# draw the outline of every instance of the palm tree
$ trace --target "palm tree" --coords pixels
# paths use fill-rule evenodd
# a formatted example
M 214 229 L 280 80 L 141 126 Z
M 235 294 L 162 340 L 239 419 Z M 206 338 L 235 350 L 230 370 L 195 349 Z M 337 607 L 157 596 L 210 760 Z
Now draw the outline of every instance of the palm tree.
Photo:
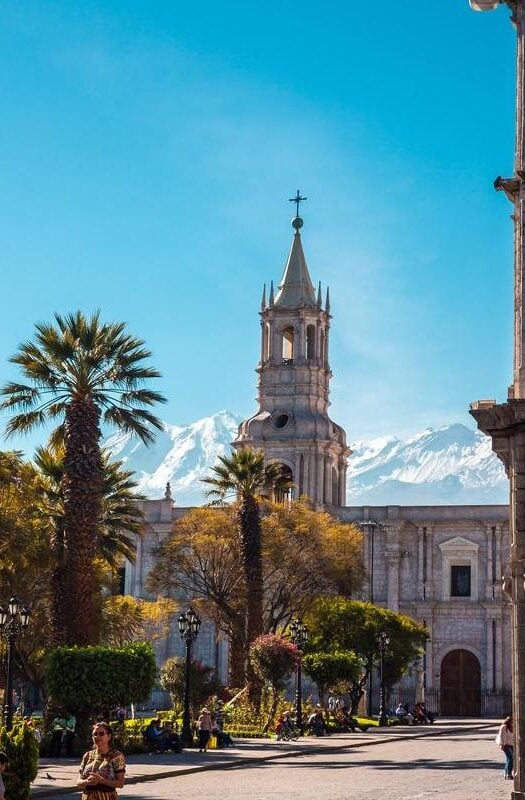
M 242 545 L 246 598 L 246 648 L 263 632 L 263 582 L 262 543 L 260 499 L 275 492 L 283 492 L 290 488 L 290 483 L 281 465 L 274 463 L 265 463 L 264 451 L 243 449 L 226 456 L 219 457 L 219 464 L 212 469 L 212 475 L 202 481 L 211 487 L 206 495 L 216 502 L 222 502 L 229 496 L 236 496 L 238 501 L 237 522 Z
M 67 552 L 67 569 L 65 577 L 65 594 L 68 612 L 66 618 L 65 643 L 83 645 L 95 642 L 98 610 L 94 601 L 96 589 L 94 560 L 97 552 L 102 513 L 104 467 L 100 443 L 102 422 L 136 435 L 147 445 L 154 439 L 153 429 L 160 429 L 163 423 L 147 409 L 165 399 L 160 394 L 145 387 L 147 381 L 160 376 L 157 371 L 143 363 L 151 354 L 144 346 L 144 342 L 127 334 L 125 323 L 101 323 L 99 311 L 88 317 L 79 311 L 65 316 L 54 314 L 55 324 L 37 323 L 35 340 L 24 342 L 10 360 L 19 366 L 29 383 L 9 383 L 0 390 L 4 398 L 1 408 L 15 412 L 7 427 L 8 435 L 27 432 L 48 422 L 58 423 L 52 435 L 53 443 L 64 442 L 64 471 L 61 483 L 64 541 Z

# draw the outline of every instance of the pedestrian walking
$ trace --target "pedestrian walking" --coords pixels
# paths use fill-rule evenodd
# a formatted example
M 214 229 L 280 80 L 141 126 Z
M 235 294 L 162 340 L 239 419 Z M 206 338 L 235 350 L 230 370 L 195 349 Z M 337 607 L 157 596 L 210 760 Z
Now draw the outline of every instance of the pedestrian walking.
M 513 721 L 512 716 L 508 716 L 503 722 L 499 729 L 495 740 L 498 745 L 505 755 L 504 778 L 511 780 L 513 777 L 513 758 L 514 742 Z
M 92 735 L 94 747 L 84 754 L 80 767 L 80 777 L 77 785 L 82 788 L 81 800 L 117 800 L 116 789 L 123 788 L 125 773 L 125 758 L 121 752 L 113 748 L 112 743 L 113 732 L 108 723 L 104 722 L 98 722 L 93 726 Z
M 2 775 L 7 767 L 8 763 L 8 758 L 6 754 L 0 751 L 0 800 L 5 800 L 5 788 Z
M 199 752 L 206 752 L 213 725 L 210 711 L 205 706 L 201 711 L 201 712 L 198 718 Z

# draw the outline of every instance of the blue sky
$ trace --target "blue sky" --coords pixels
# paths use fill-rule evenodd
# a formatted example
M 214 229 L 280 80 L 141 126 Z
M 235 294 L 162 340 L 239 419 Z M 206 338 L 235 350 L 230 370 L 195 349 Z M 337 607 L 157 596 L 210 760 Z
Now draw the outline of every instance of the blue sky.
M 303 242 L 312 278 L 330 286 L 332 305 L 332 416 L 346 427 L 349 440 L 388 433 L 406 433 L 455 421 L 469 422 L 468 403 L 484 396 L 504 399 L 511 378 L 512 234 L 509 203 L 491 188 L 494 176 L 513 172 L 514 34 L 506 10 L 475 15 L 466 0 L 349 2 L 345 0 L 252 3 L 245 0 L 182 2 L 177 0 L 3 1 L 0 7 L 0 275 L 0 359 L 2 382 L 18 375 L 7 360 L 37 321 L 50 320 L 54 311 L 102 309 L 104 318 L 128 321 L 130 329 L 151 346 L 169 404 L 160 411 L 166 420 L 182 424 L 225 408 L 243 415 L 253 414 L 259 341 L 258 311 L 263 281 L 280 279 L 290 242 L 291 196 L 298 187 L 305 193 Z

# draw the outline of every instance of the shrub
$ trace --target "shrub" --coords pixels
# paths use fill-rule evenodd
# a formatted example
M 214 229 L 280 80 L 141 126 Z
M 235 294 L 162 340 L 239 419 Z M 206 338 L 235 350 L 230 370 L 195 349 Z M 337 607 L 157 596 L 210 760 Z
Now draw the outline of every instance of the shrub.
M 39 749 L 33 731 L 24 723 L 14 725 L 12 730 L 8 732 L 5 728 L 0 729 L 0 751 L 5 752 L 9 759 L 9 764 L 7 770 L 4 774 L 4 778 L 6 789 L 6 796 L 11 800 L 28 800 L 30 796 L 30 784 L 37 776 Z
M 97 712 L 119 705 L 126 705 L 147 699 L 155 685 L 156 667 L 153 649 L 149 643 L 140 643 L 134 642 L 115 648 L 98 646 L 80 647 L 58 647 L 50 653 L 46 667 L 46 679 L 48 690 L 55 702 L 72 711 L 79 712 L 86 711 Z

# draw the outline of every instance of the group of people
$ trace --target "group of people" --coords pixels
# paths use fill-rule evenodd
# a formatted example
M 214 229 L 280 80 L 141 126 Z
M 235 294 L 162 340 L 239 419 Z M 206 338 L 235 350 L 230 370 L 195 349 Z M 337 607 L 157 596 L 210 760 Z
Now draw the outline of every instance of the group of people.
M 433 724 L 436 715 L 432 712 L 426 709 L 425 703 L 421 702 L 416 703 L 411 711 L 408 703 L 403 704 L 400 702 L 395 712 L 395 716 L 400 722 L 408 724 Z
M 182 744 L 180 738 L 171 721 L 166 721 L 161 725 L 160 719 L 152 719 L 144 731 L 144 739 L 156 752 L 162 753 L 168 750 L 175 752 L 182 752 Z
M 206 706 L 202 708 L 197 721 L 197 725 L 199 752 L 206 752 L 210 744 L 212 736 L 216 738 L 216 746 L 220 748 L 233 746 L 233 741 L 230 735 L 224 731 L 224 724 L 225 720 L 223 703 L 219 699 L 215 712 L 212 713 Z
M 50 757 L 60 757 L 62 752 L 62 748 L 64 744 L 66 757 L 73 757 L 74 742 L 77 722 L 76 718 L 73 713 L 68 712 L 62 716 L 58 715 L 53 719 L 51 730 Z

